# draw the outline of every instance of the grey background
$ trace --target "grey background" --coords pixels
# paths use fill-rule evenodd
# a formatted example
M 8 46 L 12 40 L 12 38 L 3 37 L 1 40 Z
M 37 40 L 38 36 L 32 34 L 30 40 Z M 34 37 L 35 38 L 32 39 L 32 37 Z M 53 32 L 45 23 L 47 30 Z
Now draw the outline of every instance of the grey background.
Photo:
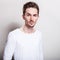
M 41 30 L 42 32 L 43 47 L 44 56 L 44 60 L 60 60 L 60 0 L 0 0 L 0 60 L 2 60 L 4 50 L 7 39 L 8 33 L 13 30 L 20 27 L 24 24 L 24 20 L 22 18 L 22 7 L 25 2 L 30 1 L 35 1 L 37 4 L 38 2 L 38 4 L 40 8 L 40 16 L 39 20 L 38 20 L 36 25 L 35 28 Z

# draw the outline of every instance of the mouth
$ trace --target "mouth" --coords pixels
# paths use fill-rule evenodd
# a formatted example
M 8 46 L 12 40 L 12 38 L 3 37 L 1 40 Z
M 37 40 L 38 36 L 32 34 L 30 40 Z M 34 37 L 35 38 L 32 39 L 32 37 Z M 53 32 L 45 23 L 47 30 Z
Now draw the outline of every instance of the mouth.
M 30 21 L 29 24 L 30 26 L 34 26 L 34 22 L 32 21 Z
M 33 24 L 32 20 L 30 23 Z
M 32 21 L 29 22 L 31 25 L 35 23 Z

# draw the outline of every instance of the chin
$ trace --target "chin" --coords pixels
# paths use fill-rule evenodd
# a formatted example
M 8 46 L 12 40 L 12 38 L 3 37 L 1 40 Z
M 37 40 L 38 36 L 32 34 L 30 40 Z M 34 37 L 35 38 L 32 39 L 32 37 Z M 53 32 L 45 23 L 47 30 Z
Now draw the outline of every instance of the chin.
M 36 25 L 34 24 L 29 24 L 27 26 L 30 28 L 32 28 Z
M 33 25 L 29 25 L 29 27 L 33 28 L 35 26 Z

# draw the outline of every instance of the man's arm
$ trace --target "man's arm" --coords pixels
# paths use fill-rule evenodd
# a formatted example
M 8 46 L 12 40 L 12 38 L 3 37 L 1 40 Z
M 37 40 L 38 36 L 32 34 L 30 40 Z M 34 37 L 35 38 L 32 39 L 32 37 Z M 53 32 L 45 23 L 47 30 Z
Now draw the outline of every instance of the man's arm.
M 9 33 L 7 42 L 4 52 L 3 60 L 11 60 L 13 55 L 16 43 L 16 40 L 14 40 L 14 35 L 11 33 Z
M 39 56 L 40 54 L 40 60 L 44 60 L 43 53 L 43 45 L 42 36 L 42 32 L 40 35 L 40 40 L 39 47 L 40 51 L 39 49 L 40 53 Z

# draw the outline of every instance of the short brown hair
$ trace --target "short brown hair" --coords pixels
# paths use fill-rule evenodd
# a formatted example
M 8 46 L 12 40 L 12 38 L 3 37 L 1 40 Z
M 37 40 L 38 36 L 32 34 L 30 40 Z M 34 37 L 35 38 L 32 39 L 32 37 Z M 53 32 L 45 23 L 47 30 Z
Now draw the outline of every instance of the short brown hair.
M 36 8 L 38 12 L 39 15 L 39 6 L 34 2 L 28 2 L 24 4 L 23 9 L 23 15 L 25 15 L 25 13 L 26 9 L 32 7 L 32 8 Z

